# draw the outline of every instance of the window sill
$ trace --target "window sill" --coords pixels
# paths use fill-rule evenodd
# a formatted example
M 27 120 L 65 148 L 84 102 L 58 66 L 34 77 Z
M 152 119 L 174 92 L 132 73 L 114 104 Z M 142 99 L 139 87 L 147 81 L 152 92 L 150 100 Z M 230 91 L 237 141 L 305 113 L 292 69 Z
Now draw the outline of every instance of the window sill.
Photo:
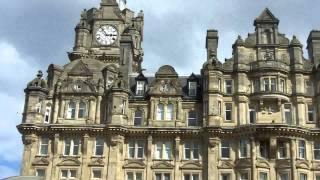
M 221 161 L 230 161 L 231 160 L 230 156 L 229 158 L 220 158 Z
M 94 155 L 90 157 L 92 158 L 90 159 L 96 158 L 100 158 L 104 159 L 106 157 L 102 155 L 101 156 L 99 155 Z
M 60 155 L 61 158 L 79 158 L 82 156 L 80 155 Z
M 147 159 L 143 158 L 125 158 L 125 160 L 130 161 L 134 160 L 135 161 L 145 161 Z
M 36 159 L 37 157 L 44 158 L 48 158 L 49 157 L 48 153 L 47 155 L 35 155 Z
M 154 158 L 153 161 L 173 161 L 173 159 L 160 159 Z
M 306 124 L 316 124 L 316 122 L 314 121 L 307 121 Z

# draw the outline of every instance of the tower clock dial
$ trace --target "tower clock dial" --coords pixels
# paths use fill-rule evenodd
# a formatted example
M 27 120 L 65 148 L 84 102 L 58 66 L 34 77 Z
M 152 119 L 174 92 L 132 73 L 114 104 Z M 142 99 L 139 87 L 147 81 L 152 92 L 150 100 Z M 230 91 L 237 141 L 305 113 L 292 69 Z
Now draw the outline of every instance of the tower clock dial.
M 109 25 L 103 25 L 97 30 L 96 35 L 96 39 L 99 44 L 104 45 L 110 45 L 114 43 L 117 39 L 118 37 L 118 33 L 117 29 L 113 26 Z

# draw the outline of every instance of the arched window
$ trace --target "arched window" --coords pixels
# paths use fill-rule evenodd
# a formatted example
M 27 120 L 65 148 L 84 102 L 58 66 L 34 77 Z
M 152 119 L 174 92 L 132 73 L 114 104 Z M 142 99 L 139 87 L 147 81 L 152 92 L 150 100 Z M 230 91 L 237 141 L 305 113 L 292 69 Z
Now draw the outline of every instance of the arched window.
M 69 101 L 68 107 L 67 118 L 71 119 L 75 118 L 75 113 L 76 107 L 75 103 L 71 101 L 70 103 Z
M 198 125 L 197 122 L 197 115 L 195 111 L 189 111 L 188 116 L 188 126 L 197 126 Z
M 142 114 L 143 114 L 141 110 L 137 110 L 136 112 L 135 110 L 134 122 L 134 126 L 141 126 L 142 124 Z
M 81 102 L 79 104 L 78 118 L 85 118 L 86 116 L 87 109 L 86 104 L 87 103 Z
M 51 110 L 51 106 L 49 105 L 47 105 L 46 108 L 44 119 L 44 123 L 49 123 L 50 121 Z
M 166 120 L 173 120 L 174 113 L 172 112 L 174 112 L 173 109 L 174 109 L 173 104 L 168 104 L 167 107 Z
M 157 120 L 164 120 L 164 105 L 162 104 L 158 104 L 157 109 Z

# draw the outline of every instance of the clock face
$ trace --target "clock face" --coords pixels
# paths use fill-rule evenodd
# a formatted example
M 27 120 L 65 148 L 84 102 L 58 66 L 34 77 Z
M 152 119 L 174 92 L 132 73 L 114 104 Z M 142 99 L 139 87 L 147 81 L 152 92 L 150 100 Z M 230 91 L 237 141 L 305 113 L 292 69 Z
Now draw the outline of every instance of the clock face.
M 99 28 L 96 33 L 96 38 L 97 42 L 101 44 L 102 45 L 110 45 L 114 43 L 117 40 L 118 36 L 118 32 L 116 28 L 110 25 L 104 25 Z

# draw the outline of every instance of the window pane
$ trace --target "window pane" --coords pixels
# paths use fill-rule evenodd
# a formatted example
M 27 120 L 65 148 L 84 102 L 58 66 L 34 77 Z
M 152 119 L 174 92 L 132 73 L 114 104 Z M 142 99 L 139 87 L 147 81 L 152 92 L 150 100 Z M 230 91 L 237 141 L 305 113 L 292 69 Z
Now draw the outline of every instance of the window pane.
M 232 120 L 232 104 L 230 103 L 226 103 L 225 106 L 225 117 L 226 115 L 225 120 L 229 121 Z
M 41 140 L 40 144 L 41 142 L 40 147 L 40 155 L 47 155 L 48 153 L 49 138 L 41 138 Z
M 68 109 L 67 118 L 75 118 L 75 110 L 76 106 L 74 102 L 70 102 L 68 105 Z
M 193 179 L 191 180 L 199 180 L 199 174 L 194 174 L 192 175 Z
M 134 126 L 141 126 L 142 124 L 142 111 L 139 110 L 135 112 L 134 122 Z
M 76 178 L 77 175 L 76 172 L 77 174 L 76 170 L 70 170 L 70 177 L 75 178 Z
M 195 111 L 190 111 L 188 114 L 188 126 L 197 126 L 197 116 Z
M 61 177 L 64 178 L 68 178 L 68 170 L 61 170 Z
M 136 173 L 136 180 L 142 180 L 142 173 Z
M 162 159 L 162 147 L 163 149 L 162 145 L 163 146 L 162 142 L 158 142 L 156 146 L 156 158 L 158 159 Z
M 281 174 L 279 175 L 280 179 L 281 180 L 289 180 L 289 175 L 286 173 Z
M 249 178 L 248 173 L 241 173 L 240 178 L 242 180 L 249 180 Z
M 314 121 L 314 110 L 313 105 L 308 105 L 308 121 Z
M 170 174 L 169 173 L 165 173 L 164 176 L 164 180 L 170 180 Z
M 300 180 L 307 180 L 307 174 L 305 174 L 301 173 L 300 176 Z
M 170 159 L 171 157 L 171 143 L 170 142 L 166 142 L 165 145 L 165 150 L 164 159 Z
M 226 92 L 227 94 L 231 94 L 232 92 L 232 80 L 226 80 L 225 83 Z
M 260 180 L 268 180 L 268 174 L 264 172 L 260 172 L 260 173 L 259 177 L 260 175 Z
M 184 180 L 192 180 L 190 178 L 190 174 L 184 174 Z
M 156 180 L 161 180 L 162 178 L 161 179 L 162 175 L 163 174 L 157 173 L 156 173 L 155 177 L 156 175 Z
M 274 91 L 272 92 L 276 91 L 276 79 L 275 78 L 271 78 L 271 91 Z
M 299 142 L 299 158 L 303 158 L 304 160 L 305 156 L 305 141 L 301 140 Z
M 318 142 L 314 142 L 314 157 L 316 160 L 320 160 L 320 143 Z
M 137 81 L 136 92 L 137 95 L 139 96 L 143 96 L 144 94 L 144 90 L 145 82 L 143 81 Z
M 127 180 L 134 180 L 133 172 L 127 172 Z
M 158 104 L 157 111 L 157 120 L 164 120 L 164 105 L 162 104 Z
M 184 147 L 185 153 L 185 159 L 190 159 L 191 157 L 191 149 L 190 151 L 191 146 L 190 142 L 186 142 L 185 145 L 185 149 Z
M 166 119 L 168 120 L 172 120 L 173 118 L 173 104 L 168 104 L 167 106 L 167 110 Z
M 245 140 L 240 140 L 240 157 L 247 157 L 247 141 Z
M 250 108 L 249 106 L 249 116 L 250 120 L 249 118 L 250 122 L 251 123 L 255 123 L 256 119 L 256 115 L 255 108 L 251 106 Z
M 37 169 L 36 172 L 36 176 L 41 177 L 45 177 L 45 169 Z
M 137 141 L 137 145 L 138 149 L 136 150 L 138 150 L 137 154 L 137 158 L 143 158 L 144 150 L 144 141 Z
M 84 102 L 80 102 L 79 105 L 78 118 L 84 118 L 86 115 L 86 104 Z
M 279 140 L 278 144 L 279 158 L 286 158 L 286 147 L 284 142 L 280 141 Z
M 197 84 L 196 82 L 189 82 L 189 96 L 196 96 Z
M 80 142 L 79 139 L 74 139 L 73 142 L 73 155 L 78 155 L 79 151 L 79 146 Z
M 222 174 L 221 176 L 221 180 L 230 180 L 230 174 Z
M 104 144 L 104 140 L 101 138 L 97 138 L 96 140 L 95 155 L 99 155 L 99 156 L 103 155 Z
M 67 139 L 66 138 L 65 143 L 64 155 L 70 155 L 71 140 L 72 139 Z
M 229 158 L 230 156 L 230 146 L 229 141 L 222 141 L 221 146 L 221 157 L 224 158 Z
M 135 142 L 134 141 L 130 141 L 129 144 L 128 152 L 129 150 L 128 154 L 129 152 L 129 158 L 134 158 L 135 152 Z
M 93 173 L 92 176 L 94 178 L 102 178 L 102 175 L 101 170 L 93 170 L 92 173 Z

